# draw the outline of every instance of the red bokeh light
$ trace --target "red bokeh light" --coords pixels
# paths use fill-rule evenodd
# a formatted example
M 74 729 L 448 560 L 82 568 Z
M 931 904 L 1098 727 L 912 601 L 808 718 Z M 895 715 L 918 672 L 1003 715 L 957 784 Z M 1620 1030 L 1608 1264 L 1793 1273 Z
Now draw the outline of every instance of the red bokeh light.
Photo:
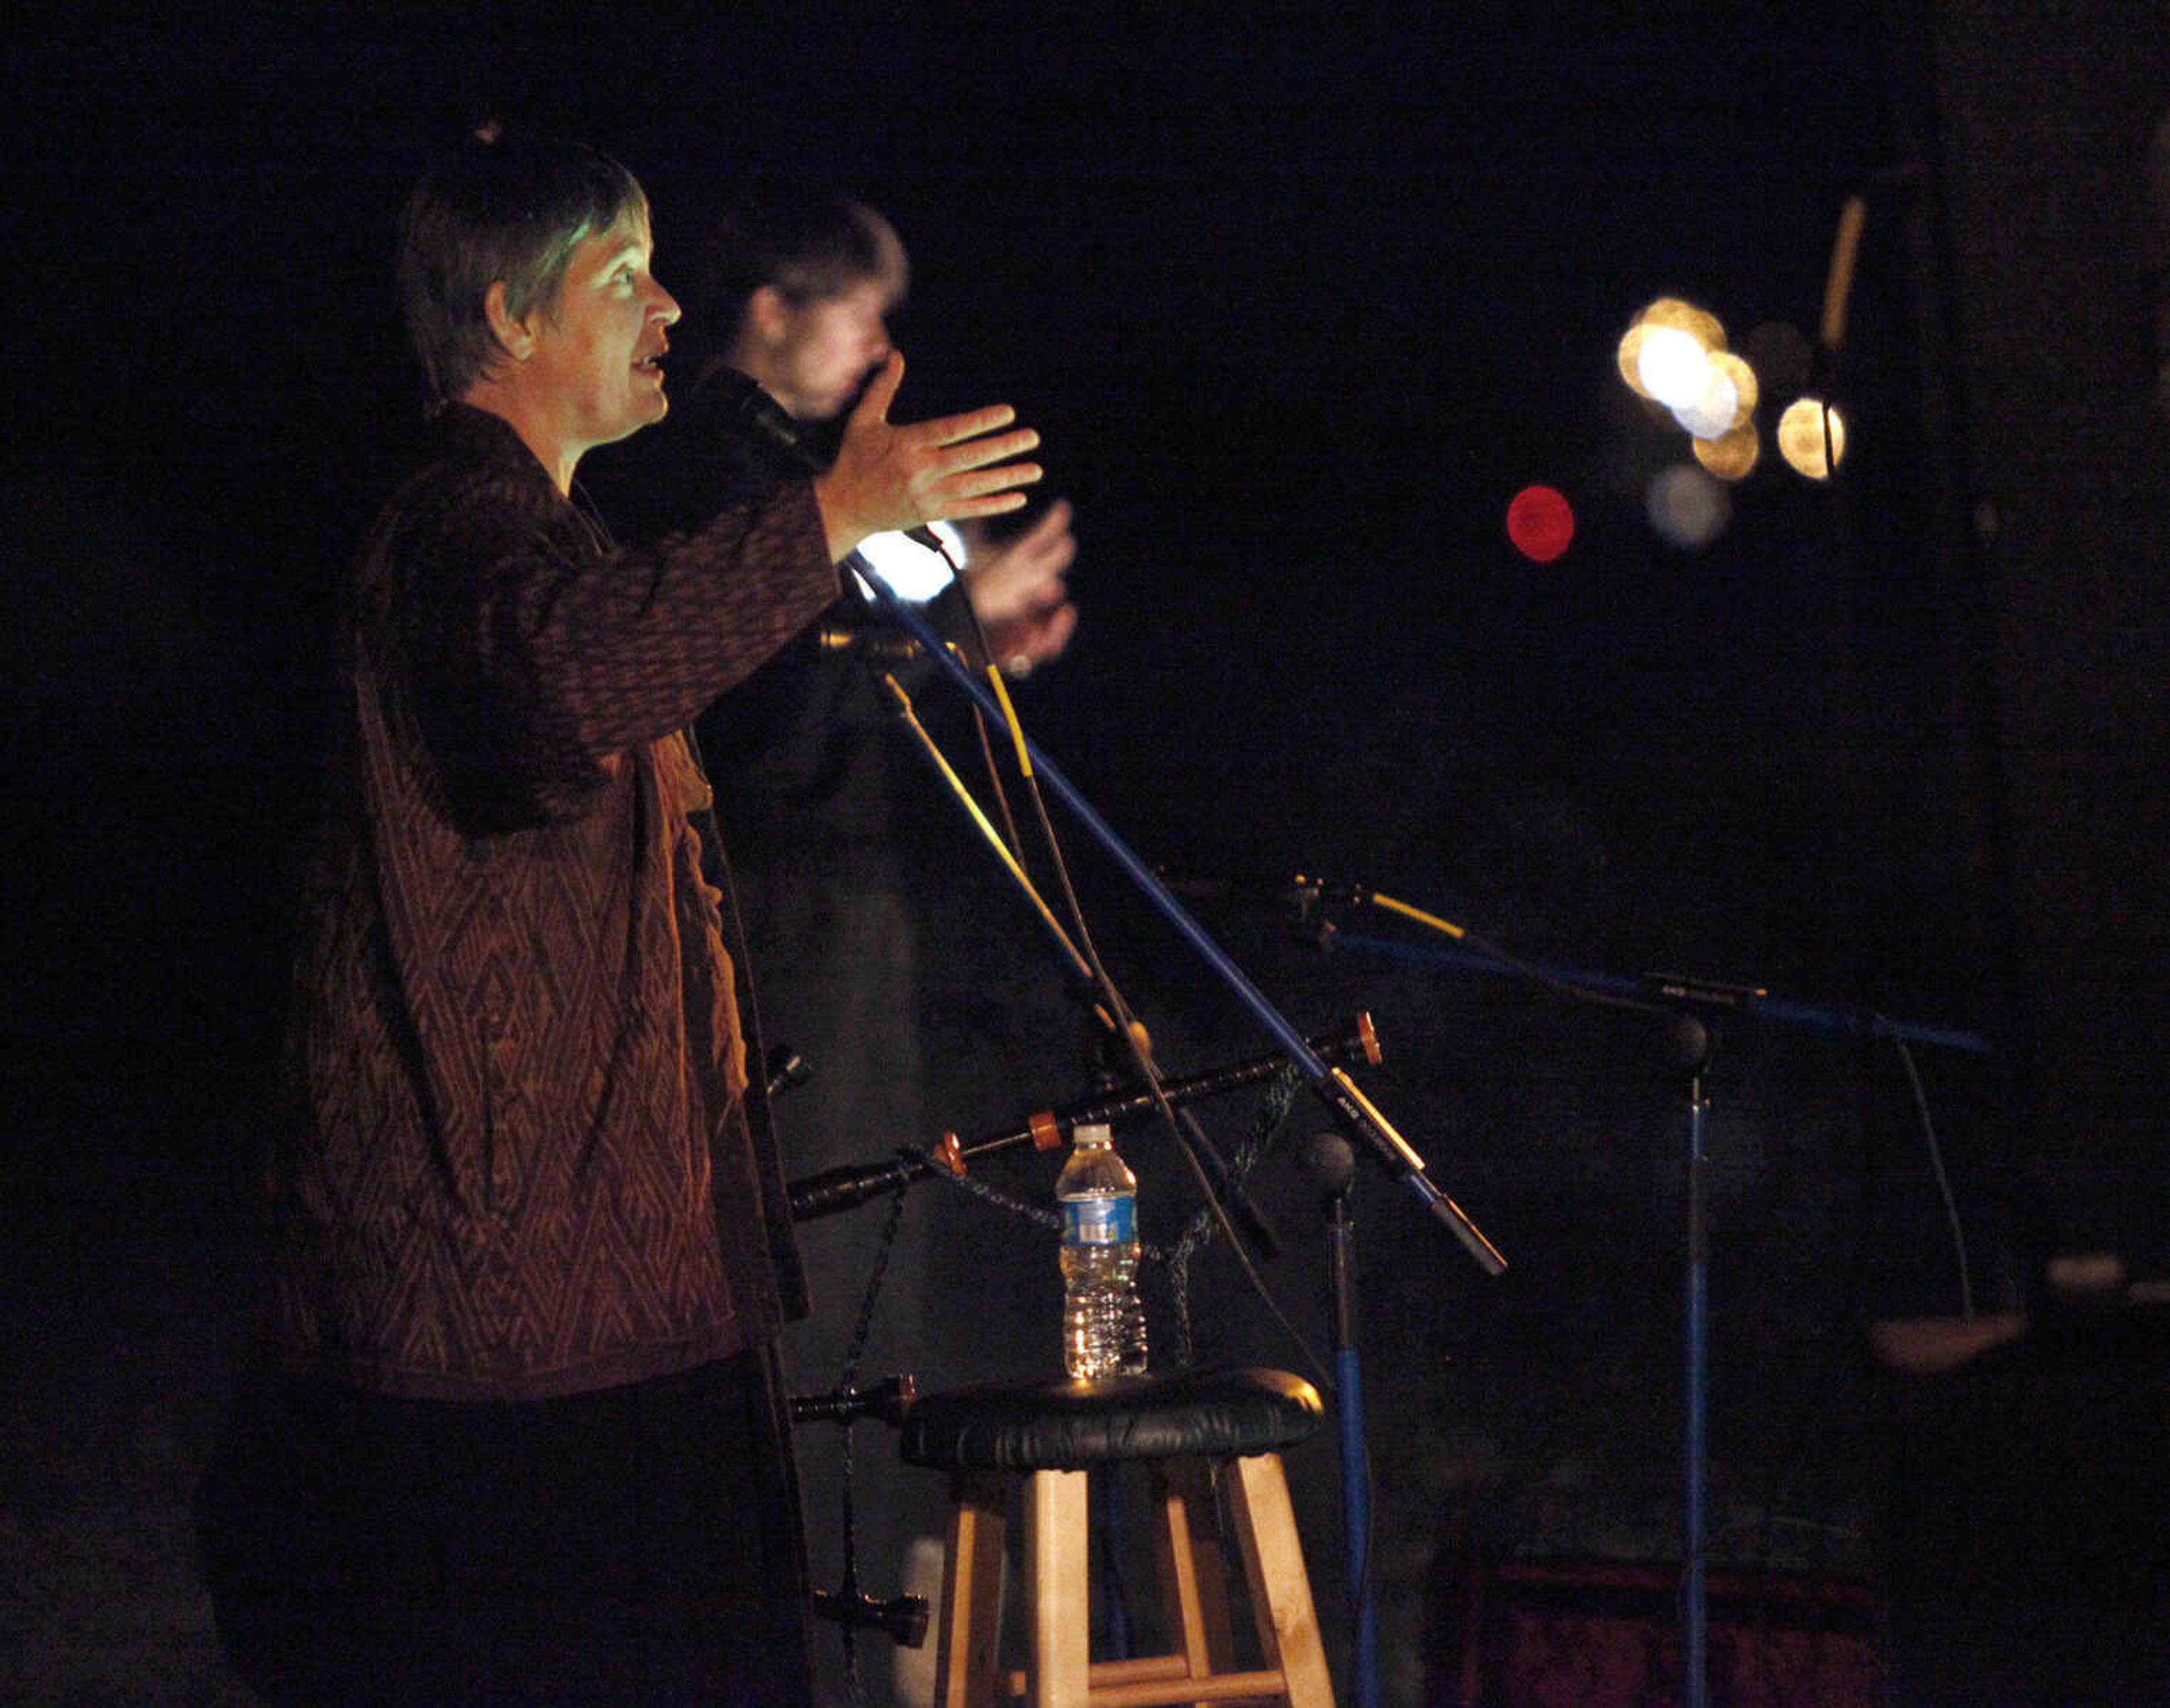
M 1574 511 L 1566 497 L 1550 485 L 1533 485 L 1518 492 L 1507 507 L 1506 528 L 1511 543 L 1526 557 L 1537 563 L 1548 563 L 1565 554 L 1575 532 Z

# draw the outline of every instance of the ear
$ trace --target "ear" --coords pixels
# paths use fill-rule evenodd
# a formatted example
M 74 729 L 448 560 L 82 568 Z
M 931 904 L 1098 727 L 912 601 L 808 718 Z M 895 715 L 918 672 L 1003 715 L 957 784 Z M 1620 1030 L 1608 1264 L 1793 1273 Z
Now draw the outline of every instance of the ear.
M 532 352 L 536 338 L 532 326 L 532 314 L 525 321 L 512 318 L 506 308 L 506 289 L 503 280 L 492 282 L 486 291 L 484 301 L 485 315 L 491 331 L 501 347 L 516 361 L 525 361 Z
M 748 299 L 745 312 L 746 322 L 759 341 L 772 347 L 783 344 L 791 337 L 793 311 L 779 291 L 773 285 L 764 285 L 757 288 Z

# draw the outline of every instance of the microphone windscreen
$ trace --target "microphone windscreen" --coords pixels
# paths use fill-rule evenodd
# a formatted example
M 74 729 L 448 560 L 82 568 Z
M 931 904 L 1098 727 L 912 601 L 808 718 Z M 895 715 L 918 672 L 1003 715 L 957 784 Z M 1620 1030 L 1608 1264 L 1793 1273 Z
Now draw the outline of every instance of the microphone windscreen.
M 1310 1135 L 1302 1144 L 1300 1164 L 1314 1185 L 1328 1198 L 1338 1198 L 1348 1191 L 1353 1181 L 1355 1165 L 1354 1149 L 1340 1132 L 1323 1129 Z

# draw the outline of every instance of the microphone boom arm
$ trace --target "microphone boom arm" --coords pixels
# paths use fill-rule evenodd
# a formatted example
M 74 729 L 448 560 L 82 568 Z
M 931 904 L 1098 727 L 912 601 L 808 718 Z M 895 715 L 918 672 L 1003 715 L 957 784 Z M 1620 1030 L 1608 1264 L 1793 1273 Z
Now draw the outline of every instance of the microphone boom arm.
M 1135 1083 L 1056 1111 L 1033 1114 L 1021 1127 L 1008 1127 L 961 1143 L 951 1134 L 933 1151 L 907 1148 L 875 1164 L 843 1165 L 789 1184 L 788 1195 L 794 1222 L 813 1219 L 851 1207 L 938 1172 L 961 1175 L 968 1162 L 1028 1142 L 1041 1150 L 1057 1148 L 1070 1128 L 1081 1122 L 1117 1122 L 1157 1111 L 1159 1102 L 1150 1088 Z M 1162 1083 L 1161 1091 L 1171 1106 L 1177 1107 L 1269 1079 L 1291 1064 L 1287 1052 L 1275 1052 Z M 1369 1014 L 1359 1014 L 1342 1031 L 1311 1040 L 1310 1047 L 1323 1057 L 1360 1054 L 1373 1063 L 1382 1058 L 1376 1036 Z

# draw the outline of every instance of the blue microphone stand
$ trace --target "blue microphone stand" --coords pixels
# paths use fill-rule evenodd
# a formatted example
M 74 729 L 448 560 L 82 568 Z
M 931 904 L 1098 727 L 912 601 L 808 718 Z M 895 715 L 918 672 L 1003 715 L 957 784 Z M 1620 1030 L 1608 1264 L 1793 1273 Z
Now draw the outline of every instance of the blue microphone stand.
M 1354 1226 L 1348 1201 L 1354 1181 L 1355 1157 L 1348 1142 L 1335 1132 L 1315 1133 L 1305 1147 L 1302 1162 L 1324 1199 L 1327 1213 L 1328 1251 L 1347 1558 L 1346 1593 L 1351 1623 L 1356 1708 L 1378 1708 L 1377 1622 L 1371 1569 L 1371 1526 L 1370 1464 L 1366 1439 L 1354 1264 Z
M 1710 1104 L 1703 1086 L 1725 1013 L 1752 1009 L 1756 1015 L 1796 1025 L 1928 1043 L 1985 1055 L 1993 1052 L 1991 1041 L 1980 1033 L 1773 999 L 1763 988 L 1656 972 L 1631 981 L 1574 967 L 1512 966 L 1492 956 L 1338 932 L 1330 940 L 1336 950 L 1367 949 L 1392 956 L 1483 972 L 1534 975 L 1615 995 L 1630 995 L 1670 1013 L 1660 1047 L 1665 1067 L 1687 1078 L 1687 1202 L 1683 1312 L 1684 1405 L 1682 1479 L 1683 1571 L 1681 1601 L 1685 1708 L 1708 1708 L 1707 1574 L 1708 1480 L 1708 1253 L 1707 1131 Z
M 1708 1699 L 1707 1592 L 1708 1375 L 1707 1141 L 1708 1105 L 1702 1079 L 1716 1051 L 1717 1019 L 1702 1020 L 1684 1007 L 1677 1011 L 1664 1040 L 1666 1065 L 1688 1076 L 1688 1139 L 1684 1314 L 1683 1577 L 1681 1589 L 1683 1699 L 1686 1708 L 1707 1708 Z M 1751 1001 L 1754 993 L 1743 992 L 1734 1000 Z

